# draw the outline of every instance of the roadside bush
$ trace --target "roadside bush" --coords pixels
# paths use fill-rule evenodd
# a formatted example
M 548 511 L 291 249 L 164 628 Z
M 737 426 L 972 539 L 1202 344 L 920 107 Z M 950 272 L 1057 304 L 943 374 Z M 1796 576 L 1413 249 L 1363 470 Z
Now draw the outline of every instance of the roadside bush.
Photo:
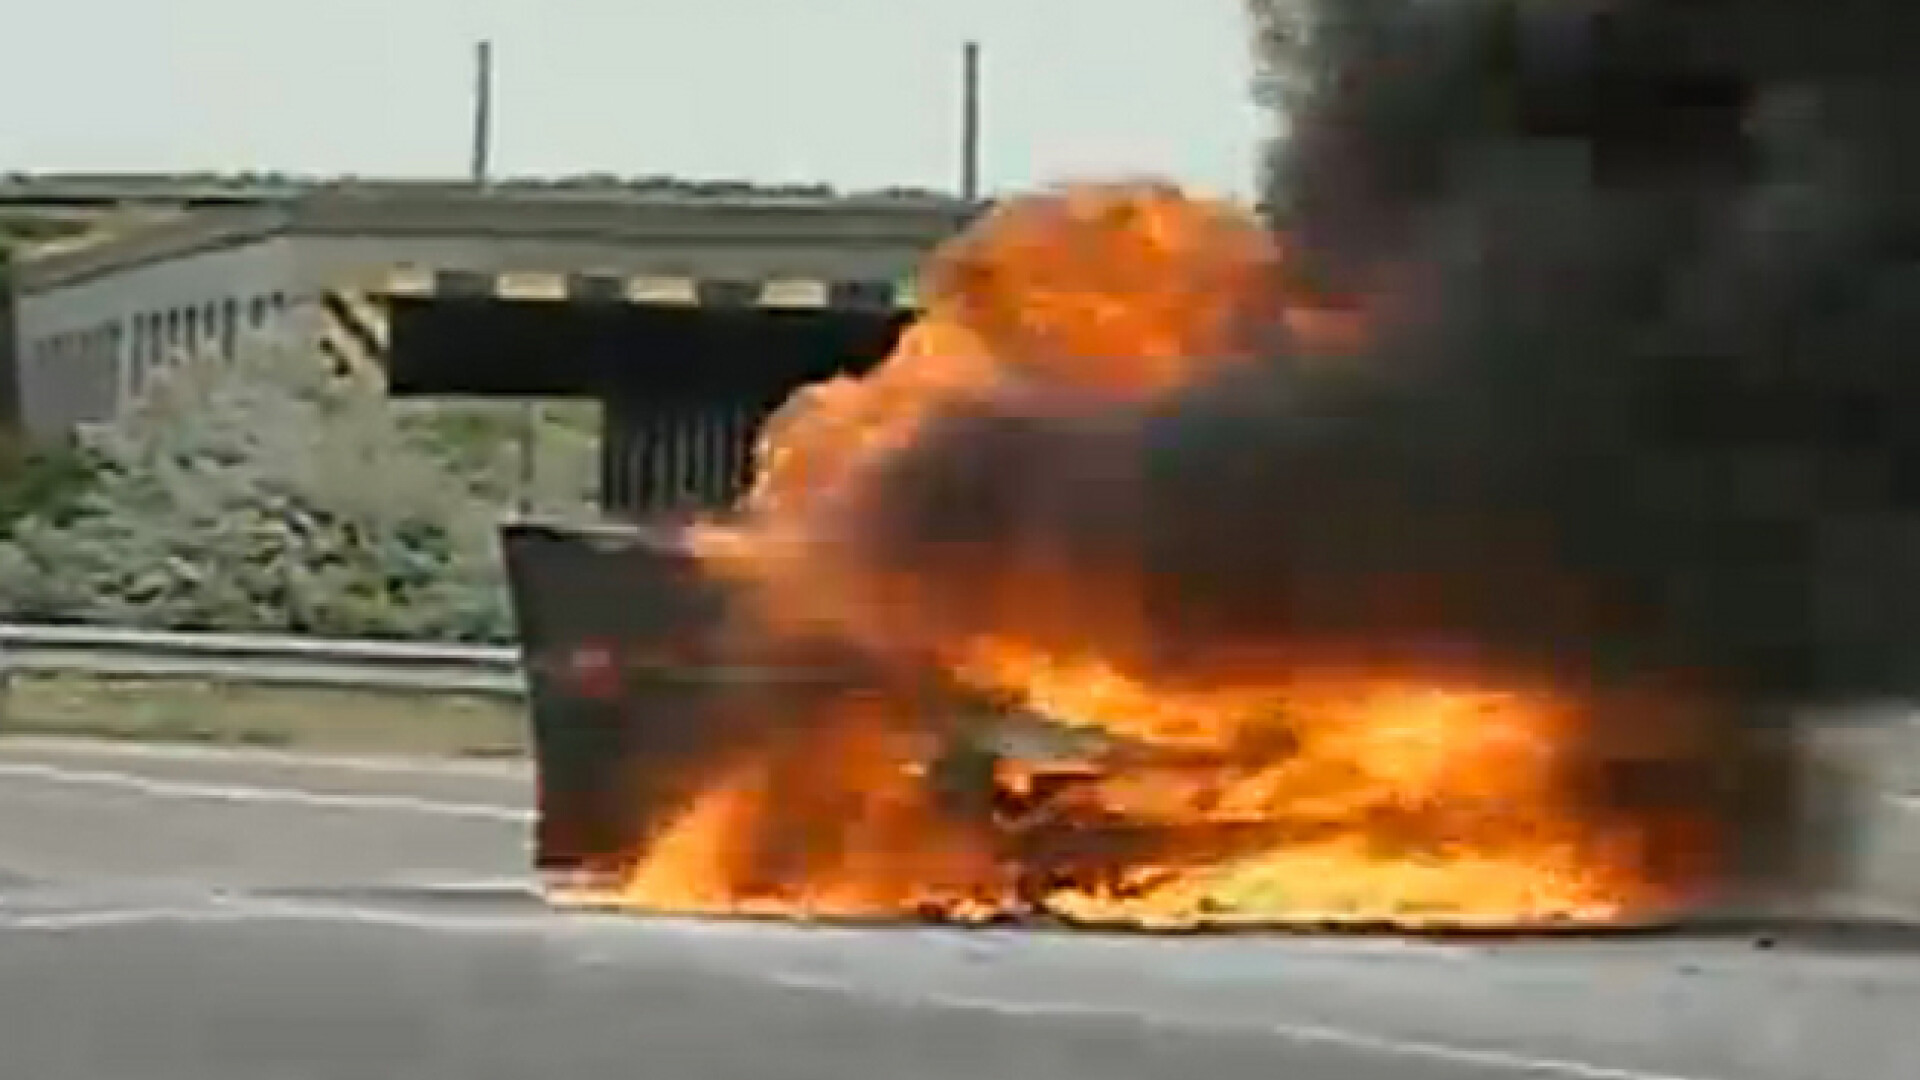
M 0 615 L 15 620 L 83 622 L 156 628 L 502 642 L 512 634 L 494 533 L 501 506 L 418 436 L 374 386 L 330 379 L 321 363 L 297 351 L 263 347 L 234 361 L 203 359 L 184 363 L 119 424 L 85 432 L 75 450 L 90 472 L 67 502 L 27 511 L 0 544 Z
M 12 432 L 0 437 L 0 539 L 11 537 L 20 520 L 31 518 L 58 523 L 69 521 L 78 511 L 82 496 L 96 484 L 104 465 L 97 454 L 77 441 L 69 440 L 45 446 L 30 446 Z

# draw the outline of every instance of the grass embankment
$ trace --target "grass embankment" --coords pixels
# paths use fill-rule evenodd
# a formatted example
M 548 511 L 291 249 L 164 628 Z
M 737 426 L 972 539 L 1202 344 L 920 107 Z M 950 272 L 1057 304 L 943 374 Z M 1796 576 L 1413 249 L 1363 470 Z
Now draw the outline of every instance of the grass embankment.
M 515 700 L 491 697 L 324 688 L 240 687 L 176 679 L 107 679 L 69 675 L 19 675 L 7 690 L 0 735 L 33 735 L 296 749 L 327 753 L 475 757 L 516 756 L 526 751 L 524 706 Z

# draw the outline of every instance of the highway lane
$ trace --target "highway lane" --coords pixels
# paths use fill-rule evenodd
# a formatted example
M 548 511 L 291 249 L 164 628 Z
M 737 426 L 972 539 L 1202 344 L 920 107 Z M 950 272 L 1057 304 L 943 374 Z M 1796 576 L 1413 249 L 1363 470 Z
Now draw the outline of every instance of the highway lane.
M 52 1080 L 233 1080 L 331 1078 L 649 1077 L 1050 1080 L 1191 1075 L 1329 1080 L 1911 1080 L 1920 1060 L 1920 943 L 1895 934 L 1854 945 L 1786 938 L 1770 949 L 1743 937 L 1446 946 L 1293 939 L 1159 939 L 917 929 L 863 931 L 549 913 L 524 888 L 527 774 L 517 765 L 313 761 L 301 757 L 3 740 L 0 759 L 0 1076 Z
M 289 755 L 7 739 L 0 743 L 0 869 L 66 885 L 123 882 L 139 886 L 170 885 L 190 890 L 222 887 L 355 885 L 407 880 L 524 879 L 527 865 L 525 838 L 529 783 L 524 769 L 501 765 L 305 760 Z

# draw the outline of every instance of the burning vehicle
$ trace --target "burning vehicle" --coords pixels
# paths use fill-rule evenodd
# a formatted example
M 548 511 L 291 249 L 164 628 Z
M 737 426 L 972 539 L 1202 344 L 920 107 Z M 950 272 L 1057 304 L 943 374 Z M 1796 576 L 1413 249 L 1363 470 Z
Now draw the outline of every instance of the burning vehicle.
M 1616 736 L 1591 704 L 1530 692 L 1338 677 L 1169 692 L 1099 667 L 1046 671 L 1025 688 L 987 692 L 957 676 L 902 669 L 831 643 L 768 640 L 734 620 L 752 596 L 711 576 L 686 536 L 642 529 L 582 530 L 523 524 L 508 529 L 509 562 L 534 645 L 572 659 L 533 672 L 540 803 L 536 857 L 556 902 L 639 911 L 888 921 L 1021 922 L 1163 930 L 1287 927 L 1432 931 L 1631 928 L 1738 910 L 1810 889 L 1821 852 L 1806 850 L 1803 763 L 1791 728 L 1742 723 L 1724 714 L 1638 711 Z M 707 610 L 666 616 L 637 598 L 702 596 Z
M 1081 187 L 1004 206 L 950 246 L 934 269 L 929 307 L 875 371 L 800 390 L 765 427 L 756 478 L 734 517 L 594 537 L 528 525 L 508 532 L 508 555 L 529 642 L 597 643 L 535 679 L 544 804 L 541 846 L 564 899 L 653 910 L 838 917 L 1037 918 L 1076 924 L 1177 928 L 1286 924 L 1447 928 L 1642 924 L 1742 898 L 1794 871 L 1792 732 L 1761 726 L 1685 686 L 1573 677 L 1536 659 L 1425 653 L 1404 637 L 1294 636 L 1291 626 L 1184 625 L 1218 593 L 1161 589 L 1155 566 L 1136 410 L 1156 408 L 1236 367 L 1259 371 L 1263 305 L 1283 291 L 1284 260 L 1263 226 L 1239 210 L 1151 185 Z M 1305 305 L 1279 318 L 1327 350 L 1316 364 L 1357 363 L 1363 316 Z M 1382 586 L 1416 595 L 1425 583 L 1380 568 Z M 1044 515 L 1064 506 L 1077 516 L 1054 531 Z
M 697 513 L 615 527 L 508 526 L 505 549 L 531 675 L 540 785 L 538 861 L 559 900 L 658 911 L 848 918 L 1033 919 L 1101 926 L 1623 927 L 1818 896 L 1838 856 L 1795 721 L 1809 706 L 1912 693 L 1920 679 L 1920 547 L 1912 477 L 1920 475 L 1920 371 L 1905 355 L 1920 333 L 1910 241 L 1920 234 L 1920 101 L 1888 3 L 1252 0 L 1266 93 L 1284 107 L 1261 214 L 1155 183 L 1075 185 L 995 205 L 942 248 L 925 272 L 921 311 L 887 327 L 885 359 L 865 372 L 817 372 L 774 395 L 738 490 Z

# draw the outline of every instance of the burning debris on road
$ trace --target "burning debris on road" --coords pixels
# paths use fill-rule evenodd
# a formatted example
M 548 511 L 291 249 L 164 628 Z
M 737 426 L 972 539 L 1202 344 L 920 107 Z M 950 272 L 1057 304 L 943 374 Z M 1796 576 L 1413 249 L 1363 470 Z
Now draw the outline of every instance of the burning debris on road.
M 1711 904 L 1759 858 L 1787 859 L 1780 823 L 1795 798 L 1788 732 L 1766 722 L 1798 704 L 1918 688 L 1920 537 L 1911 508 L 1920 456 L 1920 370 L 1903 355 L 1920 333 L 1913 241 L 1920 239 L 1920 98 L 1893 3 L 1413 0 L 1254 2 L 1265 56 L 1301 71 L 1271 171 L 1271 222 L 1158 185 L 1086 185 L 1004 204 L 933 261 L 924 316 L 876 372 L 804 390 L 773 419 L 743 518 L 692 533 L 707 568 L 745 591 L 755 649 L 846 648 L 868 676 L 866 689 L 718 705 L 727 738 L 629 872 L 617 899 L 644 908 L 806 914 L 1053 914 L 1078 922 L 1158 926 L 1336 920 L 1446 926 L 1637 922 Z M 1045 753 L 1008 753 L 992 714 L 1028 716 Z

